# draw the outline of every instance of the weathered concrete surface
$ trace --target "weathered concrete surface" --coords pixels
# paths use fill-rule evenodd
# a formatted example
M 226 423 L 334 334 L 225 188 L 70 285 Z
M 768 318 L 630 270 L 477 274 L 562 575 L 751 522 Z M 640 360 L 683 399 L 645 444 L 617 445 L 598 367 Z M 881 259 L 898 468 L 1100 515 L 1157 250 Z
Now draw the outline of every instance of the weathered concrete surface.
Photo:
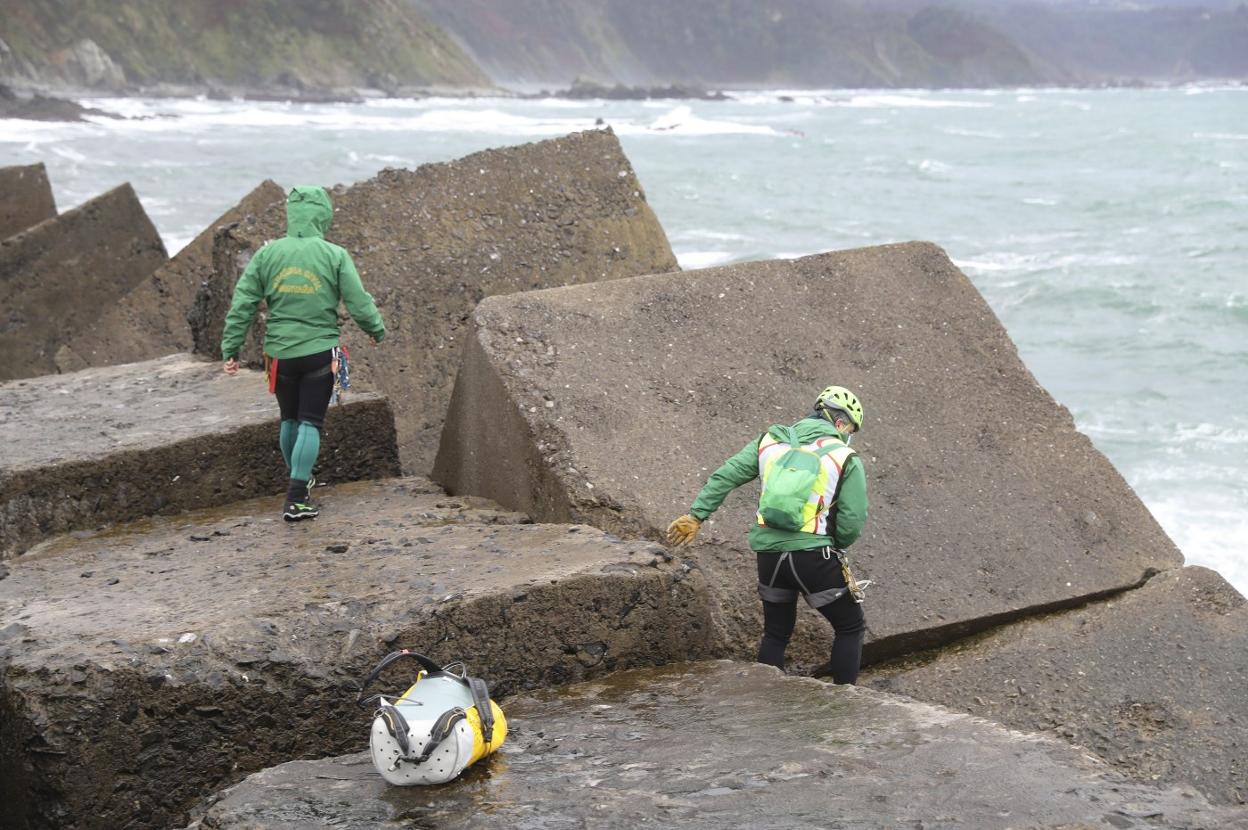
M 1127 484 L 1024 367 L 1007 335 L 974 287 L 934 244 L 910 243 L 491 298 L 481 302 L 474 316 L 433 477 L 453 492 L 484 495 L 543 521 L 581 521 L 627 536 L 657 537 L 672 518 L 686 511 L 704 480 L 724 460 L 775 422 L 789 423 L 808 413 L 819 390 L 832 382 L 857 390 L 866 410 L 865 430 L 853 442 L 865 462 L 872 502 L 868 528 L 854 548 L 860 578 L 875 579 L 868 603 L 868 660 L 943 642 L 995 623 L 1136 585 L 1149 573 L 1181 565 L 1182 557 Z M 745 539 L 756 509 L 757 488 L 750 485 L 731 495 L 689 554 L 718 592 L 720 634 L 728 654 L 752 657 L 761 630 L 755 564 Z M 825 662 L 829 629 L 811 612 L 790 655 L 799 661 Z
M 56 215 L 56 206 L 44 163 L 38 163 L 33 165 L 0 167 L 0 239 L 7 238 Z
M 94 322 L 107 308 L 168 260 L 164 245 L 130 185 L 125 184 L 42 223 L 0 242 L 0 356 L 0 381 L 56 372 L 54 357 L 62 343 Z
M 1191 566 L 1157 576 L 1144 587 L 1108 602 L 1007 626 L 975 640 L 869 673 L 869 685 L 943 704 L 1025 730 L 1052 731 L 1082 745 L 1138 780 L 1193 784 L 1218 803 L 1248 804 L 1248 602 L 1215 572 Z
M 194 346 L 188 317 L 195 297 L 201 285 L 211 280 L 213 272 L 213 239 L 217 229 L 254 217 L 272 204 L 284 204 L 285 191 L 273 181 L 267 179 L 211 224 L 176 255 L 107 309 L 91 326 L 69 339 L 55 357 L 59 371 L 72 371 L 89 367 L 135 362 L 179 352 L 190 352 Z
M 315 522 L 284 524 L 268 498 L 146 523 L 104 534 L 62 538 L 12 563 L 0 592 L 0 788 L 14 827 L 96 828 L 181 826 L 192 803 L 251 772 L 292 759 L 354 752 L 367 745 L 367 714 L 354 705 L 356 684 L 385 652 L 412 647 L 444 662 L 462 658 L 500 694 L 589 678 L 611 670 L 702 656 L 706 614 L 693 581 L 652 542 L 623 542 L 586 526 L 533 525 L 480 500 L 449 498 L 424 478 L 335 485 L 318 491 L 324 512 Z
M 385 170 L 374 179 L 332 192 L 336 218 L 326 238 L 347 248 L 389 327 L 386 342 L 375 351 L 352 325 L 346 332 L 355 374 L 370 381 L 395 404 L 404 469 L 424 473 L 431 468 L 473 306 L 484 296 L 674 270 L 678 267 L 668 242 L 616 137 L 609 130 L 579 133 L 556 139 L 478 153 L 448 163 L 423 165 L 415 171 Z M 221 326 L 235 282 L 247 258 L 263 242 L 285 233 L 284 210 L 276 209 L 252 224 L 242 223 L 230 233 L 225 260 L 235 265 L 220 272 L 197 304 L 196 351 L 218 357 Z
M 886 694 L 785 677 L 768 667 L 717 662 L 615 674 L 601 681 L 503 702 L 512 730 L 500 753 L 456 782 L 437 788 L 389 788 L 364 754 L 284 764 L 257 774 L 219 796 L 194 827 L 200 830 L 286 830 L 330 826 L 347 830 L 385 827 L 490 828 L 541 827 L 633 828 L 640 826 L 695 828 L 898 827 L 1044 828 L 1248 827 L 1248 810 L 1218 809 L 1191 791 L 1124 783 L 1105 766 L 1051 739 L 1023 734 L 933 706 Z
M 185 354 L 157 360 L 0 384 L 0 447 L 0 558 L 13 555 L 54 534 L 157 514 L 166 514 L 284 491 L 288 480 L 277 439 L 277 406 L 258 371 L 228 378 L 219 366 Z M 364 392 L 348 396 L 343 406 L 330 407 L 317 472 L 324 481 L 343 481 L 397 474 L 398 462 L 392 413 L 387 401 Z

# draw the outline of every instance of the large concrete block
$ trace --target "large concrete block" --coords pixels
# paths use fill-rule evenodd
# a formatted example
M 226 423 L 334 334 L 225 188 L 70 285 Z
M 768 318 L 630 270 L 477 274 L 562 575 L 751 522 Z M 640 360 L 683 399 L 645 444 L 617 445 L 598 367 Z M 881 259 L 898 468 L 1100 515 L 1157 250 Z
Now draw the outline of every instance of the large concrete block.
M 881 693 L 786 677 L 768 667 L 718 662 L 619 673 L 603 680 L 504 701 L 512 732 L 501 753 L 487 761 L 488 773 L 470 774 L 437 789 L 388 787 L 364 754 L 289 763 L 258 773 L 220 795 L 193 827 L 199 830 L 291 830 L 327 826 L 349 830 L 384 827 L 488 828 L 545 827 L 626 828 L 644 827 L 721 828 L 897 827 L 1038 828 L 1248 827 L 1248 810 L 1215 807 L 1188 790 L 1124 783 L 1102 764 L 1051 739 L 1019 733 L 938 707 Z
M 334 486 L 318 492 L 324 511 L 316 522 L 285 524 L 267 499 L 51 542 L 37 555 L 10 562 L 0 592 L 0 775 L 6 828 L 163 828 L 185 824 L 189 807 L 244 775 L 288 760 L 357 751 L 367 745 L 367 713 L 355 706 L 357 684 L 382 655 L 401 646 L 417 649 L 444 663 L 461 658 L 499 694 L 591 678 L 614 670 L 703 656 L 707 627 L 696 580 L 653 543 L 621 541 L 590 527 L 522 524 L 526 518 L 475 499 L 449 498 L 425 479 L 393 479 Z
M 55 354 L 66 341 L 92 324 L 106 309 L 168 260 L 164 245 L 130 185 L 126 183 L 82 205 L 0 242 L 0 368 L 0 381 L 56 372 Z
M 278 409 L 260 373 L 250 372 L 231 378 L 222 373 L 220 366 L 189 355 L 175 355 L 151 361 L 0 384 L 0 447 L 0 558 L 20 553 L 50 535 L 285 491 L 288 478 L 277 440 Z M 398 464 L 392 412 L 386 400 L 361 392 L 330 408 L 318 468 L 321 480 L 340 481 L 397 474 Z
M 55 202 L 44 164 L 38 163 L 33 165 L 0 167 L 0 240 L 14 235 L 56 215 Z
M 709 473 L 774 422 L 790 423 L 808 413 L 821 387 L 834 382 L 857 390 L 866 410 L 865 428 L 853 443 L 865 462 L 872 503 L 867 531 L 854 548 L 860 578 L 876 579 L 867 604 L 869 660 L 943 642 L 989 625 L 1131 587 L 1155 571 L 1179 566 L 1183 558 L 1123 479 L 1027 370 L 997 319 L 965 276 L 933 244 L 911 243 L 489 298 L 477 306 L 433 475 L 452 492 L 484 495 L 544 521 L 582 521 L 624 535 L 657 538 L 672 518 L 686 510 Z M 738 489 L 706 526 L 690 555 L 719 593 L 721 634 L 730 654 L 752 656 L 760 630 L 755 565 L 745 535 L 755 518 L 757 487 Z M 790 653 L 799 661 L 826 661 L 827 625 L 810 614 L 813 624 L 798 624 L 804 643 Z
M 1248 602 L 1215 572 L 1191 566 L 1159 575 L 1142 588 L 1106 602 L 1004 627 L 980 638 L 872 672 L 867 681 L 873 686 L 940 703 L 1019 728 L 1055 732 L 1087 748 L 1136 779 L 1195 785 L 1216 802 L 1248 805 Z
M 211 224 L 176 255 L 108 308 L 93 324 L 69 339 L 55 357 L 59 371 L 73 371 L 83 368 L 141 361 L 178 352 L 191 352 L 194 345 L 188 318 L 195 297 L 202 284 L 211 280 L 213 271 L 213 238 L 218 229 L 253 217 L 272 204 L 284 204 L 285 191 L 271 180 L 265 180 Z
M 424 473 L 431 467 L 473 306 L 484 296 L 674 270 L 678 267 L 668 242 L 616 137 L 609 130 L 580 133 L 557 139 L 477 153 L 452 162 L 424 165 L 414 171 L 386 170 L 368 181 L 332 191 L 336 218 L 326 238 L 348 249 L 389 326 L 386 344 L 374 350 L 353 326 L 345 333 L 359 374 L 395 403 L 404 469 Z M 223 266 L 197 305 L 196 351 L 218 357 L 221 327 L 235 281 L 249 257 L 263 242 L 285 233 L 284 210 L 275 210 L 230 230 Z

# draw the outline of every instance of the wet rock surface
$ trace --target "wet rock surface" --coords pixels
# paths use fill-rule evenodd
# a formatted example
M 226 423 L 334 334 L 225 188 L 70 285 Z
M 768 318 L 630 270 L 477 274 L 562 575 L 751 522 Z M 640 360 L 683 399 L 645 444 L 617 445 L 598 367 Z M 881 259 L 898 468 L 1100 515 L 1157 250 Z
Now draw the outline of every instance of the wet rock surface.
M 56 206 L 44 163 L 39 163 L 35 165 L 0 167 L 0 239 L 6 238 L 29 228 L 46 219 L 56 216 Z
M 1193 791 L 1128 783 L 1081 752 L 1047 738 L 1010 731 L 984 721 L 892 695 L 782 676 L 769 667 L 716 662 L 619 673 L 603 680 L 503 701 L 512 731 L 499 753 L 451 784 L 435 788 L 386 786 L 365 754 L 284 764 L 257 774 L 220 795 L 193 827 L 199 830 L 287 830 L 324 826 L 344 828 L 414 827 L 689 827 L 694 828 L 895 827 L 1248 827 L 1248 811 L 1214 807 Z
M 443 663 L 461 658 L 500 695 L 595 677 L 615 669 L 701 657 L 707 627 L 695 576 L 666 562 L 662 548 L 648 542 L 623 542 L 587 526 L 530 525 L 525 517 L 473 498 L 449 498 L 426 479 L 393 479 L 316 488 L 324 510 L 318 520 L 285 524 L 272 498 L 144 522 L 105 533 L 61 537 L 9 565 L 0 590 L 0 771 L 10 827 L 181 827 L 193 803 L 248 773 L 295 758 L 324 757 L 366 747 L 368 713 L 354 705 L 356 684 L 383 654 L 400 647 L 417 648 Z
M 288 480 L 277 439 L 278 408 L 260 372 L 227 377 L 218 364 L 182 354 L 150 361 L 0 384 L 0 446 L 0 558 L 21 552 L 53 534 L 282 492 Z M 317 471 L 322 480 L 336 482 L 397 474 L 398 464 L 392 413 L 385 400 L 363 392 L 347 396 L 344 405 L 330 407 Z
M 1011 625 L 964 644 L 871 671 L 865 681 L 874 687 L 933 701 L 1021 729 L 1051 732 L 1085 747 L 1136 779 L 1194 785 L 1217 803 L 1248 804 L 1248 602 L 1214 571 L 1190 566 L 1157 576 L 1145 587 L 1104 603 Z
M 1003 328 L 966 277 L 933 244 L 909 243 L 484 299 L 475 313 L 433 476 L 454 493 L 482 494 L 543 521 L 583 521 L 626 536 L 657 538 L 671 519 L 684 512 L 715 467 L 775 422 L 790 423 L 809 413 L 815 396 L 830 382 L 856 390 L 866 409 L 865 428 L 852 444 L 865 462 L 872 507 L 867 529 L 853 549 L 859 577 L 877 580 L 867 600 L 867 660 L 935 645 L 1010 619 L 1132 587 L 1151 573 L 1180 565 L 1183 558 L 1127 484 L 1024 367 Z M 755 565 L 745 534 L 755 520 L 757 487 L 748 485 L 731 495 L 688 553 L 717 593 L 719 633 L 727 653 L 752 658 L 761 627 Z M 822 620 L 804 611 L 789 658 L 814 665 L 826 661 L 830 633 Z
M 447 163 L 424 165 L 413 171 L 385 170 L 373 179 L 331 192 L 336 215 L 326 238 L 350 251 L 366 287 L 374 297 L 387 322 L 387 341 L 375 350 L 352 324 L 344 333 L 353 359 L 353 374 L 366 379 L 395 404 L 404 469 L 424 473 L 431 467 L 473 305 L 486 296 L 677 269 L 669 244 L 616 137 L 609 130 L 579 133 L 556 139 L 478 153 Z M 236 281 L 250 254 L 266 241 L 286 234 L 284 208 L 276 208 L 229 231 L 222 267 L 197 303 L 192 327 L 198 352 L 218 357 L 221 326 Z
M 202 284 L 212 279 L 213 269 L 213 238 L 219 229 L 255 216 L 273 204 L 284 204 L 285 191 L 273 181 L 266 180 L 210 225 L 176 255 L 113 304 L 86 330 L 74 334 L 55 356 L 59 371 L 72 371 L 93 366 L 113 365 L 146 360 L 178 352 L 191 352 L 194 345 L 188 318 L 195 297 Z
M 164 245 L 130 185 L 125 184 L 42 223 L 0 242 L 0 349 L 0 381 L 56 372 L 54 357 L 65 341 L 94 322 L 107 308 L 168 260 Z

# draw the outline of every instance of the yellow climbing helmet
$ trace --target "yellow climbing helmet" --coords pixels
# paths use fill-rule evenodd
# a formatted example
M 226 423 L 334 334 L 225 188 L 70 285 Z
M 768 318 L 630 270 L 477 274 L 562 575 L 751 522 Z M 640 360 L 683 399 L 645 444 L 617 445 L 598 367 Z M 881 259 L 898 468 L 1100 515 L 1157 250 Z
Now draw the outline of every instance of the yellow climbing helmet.
M 816 408 L 826 415 L 828 409 L 840 410 L 848 414 L 857 429 L 861 429 L 863 422 L 863 408 L 857 397 L 845 387 L 839 386 L 829 386 L 820 393 L 816 402 Z

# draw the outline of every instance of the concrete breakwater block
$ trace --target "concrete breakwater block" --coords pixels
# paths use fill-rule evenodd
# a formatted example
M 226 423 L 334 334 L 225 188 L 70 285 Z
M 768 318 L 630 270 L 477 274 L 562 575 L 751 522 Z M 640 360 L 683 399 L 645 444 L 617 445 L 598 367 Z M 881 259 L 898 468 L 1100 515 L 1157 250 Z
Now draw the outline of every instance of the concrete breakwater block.
M 0 167 L 0 239 L 7 238 L 56 215 L 55 202 L 44 163 L 38 163 L 33 165 Z
M 363 334 L 349 325 L 345 331 L 355 368 L 395 404 L 404 469 L 425 474 L 432 464 L 472 308 L 482 297 L 678 269 L 669 242 L 613 132 L 591 131 L 519 146 L 483 151 L 451 162 L 424 165 L 414 170 L 385 170 L 371 180 L 331 191 L 336 216 L 326 238 L 345 247 L 352 255 L 363 280 L 384 315 L 389 332 L 382 348 L 372 349 Z M 236 281 L 251 254 L 265 241 L 285 234 L 285 207 L 277 207 L 225 233 L 215 281 L 204 287 L 192 323 L 197 352 L 218 357 L 222 324 Z
M 329 756 L 365 748 L 370 713 L 355 706 L 357 684 L 383 655 L 402 646 L 419 650 L 444 664 L 461 658 L 500 695 L 593 677 L 615 669 L 702 657 L 707 627 L 695 575 L 665 561 L 662 548 L 649 542 L 624 542 L 586 526 L 535 525 L 484 500 L 448 497 L 426 479 L 394 479 L 317 488 L 323 513 L 318 520 L 289 525 L 266 498 L 54 542 L 10 564 L 0 587 L 0 775 L 7 828 L 177 827 L 186 823 L 190 806 L 248 773 L 295 758 Z M 412 678 L 397 666 L 382 682 L 402 685 Z
M 58 533 L 284 492 L 288 479 L 277 438 L 278 408 L 259 371 L 226 377 L 219 364 L 184 354 L 157 360 L 0 384 L 0 445 L 5 448 L 0 458 L 0 558 L 21 553 L 36 542 Z M 346 396 L 344 405 L 330 407 L 317 469 L 322 480 L 334 482 L 397 474 L 398 466 L 392 411 L 385 400 L 364 392 Z
M 380 827 L 494 828 L 535 827 L 632 828 L 642 826 L 694 828 L 896 827 L 1247 827 L 1248 811 L 1214 807 L 1194 792 L 1122 782 L 1107 767 L 1052 739 L 1020 733 L 942 708 L 886 694 L 783 676 L 770 667 L 714 662 L 617 673 L 602 680 L 503 701 L 512 731 L 499 753 L 451 784 L 436 788 L 390 787 L 377 775 L 366 753 L 316 761 L 296 761 L 257 773 L 218 796 L 192 828 L 200 830 L 280 830 L 324 826 L 353 830 Z
M 188 315 L 201 284 L 211 280 L 213 265 L 213 238 L 219 229 L 255 216 L 272 204 L 285 204 L 285 190 L 272 181 L 266 179 L 205 229 L 172 258 L 108 308 L 97 320 L 83 331 L 75 333 L 55 356 L 59 371 L 73 371 L 83 368 L 141 361 L 178 352 L 191 352 L 193 345 Z
M 871 672 L 867 681 L 872 686 L 933 701 L 1021 729 L 1054 732 L 1086 748 L 1138 780 L 1193 784 L 1217 803 L 1248 804 L 1248 602 L 1214 571 L 1192 566 L 1159 575 L 1142 588 L 1106 602 L 1005 627 L 973 641 Z
M 936 245 L 910 243 L 488 298 L 475 311 L 433 476 L 451 492 L 483 495 L 542 521 L 583 521 L 625 536 L 658 538 L 671 519 L 686 511 L 711 471 L 774 423 L 791 423 L 808 414 L 819 391 L 832 382 L 855 389 L 865 408 L 865 427 L 852 443 L 865 462 L 871 505 L 867 530 L 853 549 L 859 578 L 876 579 L 867 603 L 868 659 L 937 644 L 1004 620 L 1134 586 L 1151 573 L 1181 565 L 1181 555 L 1122 478 L 1022 364 L 1006 333 L 974 287 Z M 688 554 L 718 593 L 720 631 L 729 653 L 752 657 L 761 628 L 755 562 L 745 535 L 756 519 L 757 485 L 732 493 Z M 804 643 L 789 656 L 814 663 L 827 660 L 828 629 L 813 614 L 797 627 Z
M 12 237 L 0 241 L 0 380 L 28 377 L 55 372 L 54 356 L 67 340 L 93 323 L 107 308 L 168 260 L 164 245 L 131 186 L 127 183 Z

